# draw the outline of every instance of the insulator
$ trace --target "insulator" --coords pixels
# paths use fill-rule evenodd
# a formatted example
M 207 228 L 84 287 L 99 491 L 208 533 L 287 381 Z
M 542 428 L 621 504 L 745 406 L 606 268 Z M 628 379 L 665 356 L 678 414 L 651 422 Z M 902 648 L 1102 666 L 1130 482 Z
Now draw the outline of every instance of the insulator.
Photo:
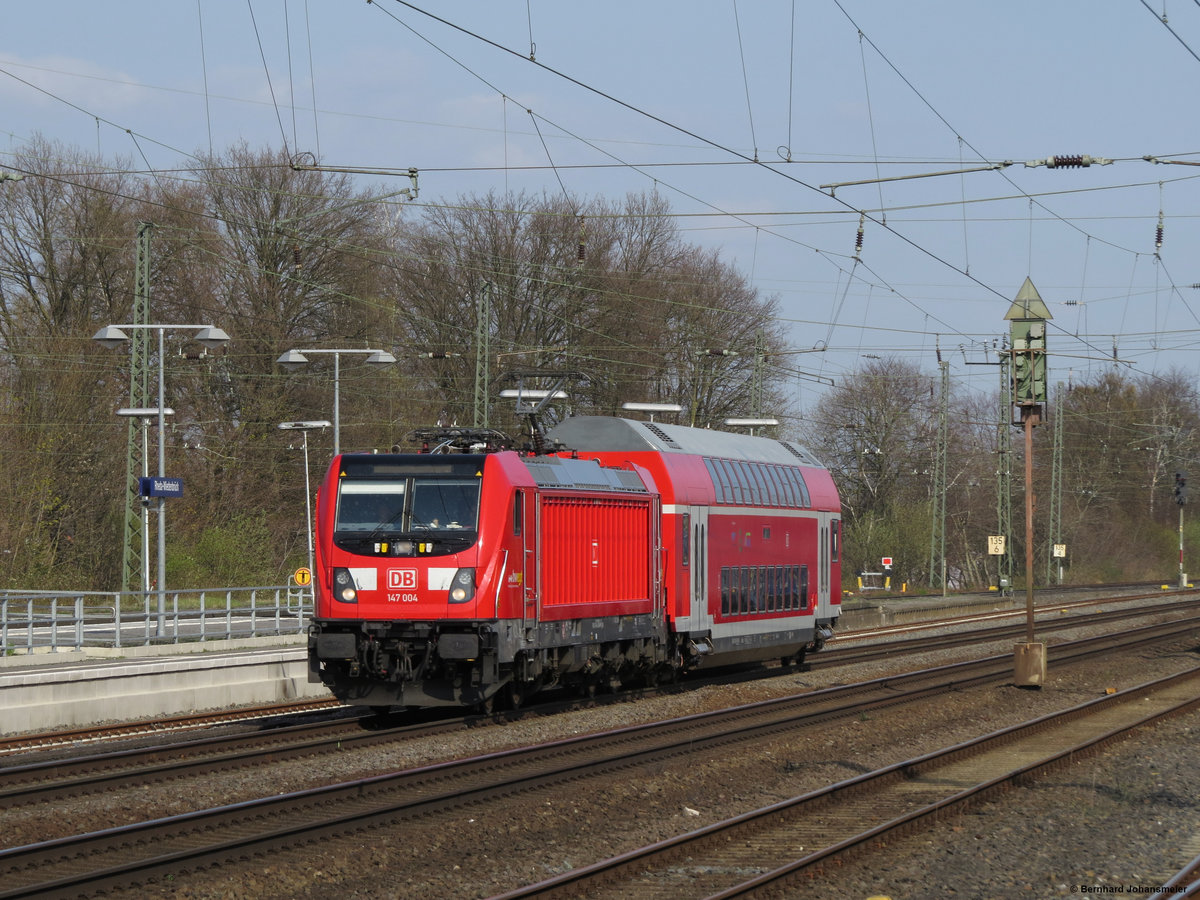
M 301 259 L 300 249 L 297 244 L 292 246 L 293 254 L 294 266 L 297 270 L 301 268 L 302 264 Z
M 1090 157 L 1082 155 L 1056 155 L 1047 158 L 1047 168 L 1065 168 L 1082 167 L 1090 165 Z
M 1163 233 L 1164 229 L 1162 225 L 1158 225 L 1156 229 L 1156 234 L 1155 243 L 1156 249 L 1161 248 L 1163 240 Z
M 860 252 L 863 246 L 864 236 L 864 228 L 863 219 L 860 215 L 860 222 L 857 231 L 855 246 L 855 251 L 856 255 Z

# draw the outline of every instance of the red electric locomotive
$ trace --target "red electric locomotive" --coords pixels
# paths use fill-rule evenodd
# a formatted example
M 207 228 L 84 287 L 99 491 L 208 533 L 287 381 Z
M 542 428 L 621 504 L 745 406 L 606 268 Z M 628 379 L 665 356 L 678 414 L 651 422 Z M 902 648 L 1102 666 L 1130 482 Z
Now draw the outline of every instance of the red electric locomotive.
M 486 707 L 498 696 L 515 704 L 544 687 L 563 683 L 584 689 L 674 676 L 708 659 L 718 664 L 770 659 L 797 661 L 825 641 L 840 612 L 839 500 L 829 472 L 801 447 L 787 441 L 607 417 L 568 418 L 545 436 L 553 452 L 535 455 L 488 447 L 489 435 L 463 430 L 430 453 L 343 454 L 334 458 L 319 491 L 316 518 L 316 603 L 309 639 L 310 681 L 323 682 L 345 702 L 379 707 L 452 705 Z

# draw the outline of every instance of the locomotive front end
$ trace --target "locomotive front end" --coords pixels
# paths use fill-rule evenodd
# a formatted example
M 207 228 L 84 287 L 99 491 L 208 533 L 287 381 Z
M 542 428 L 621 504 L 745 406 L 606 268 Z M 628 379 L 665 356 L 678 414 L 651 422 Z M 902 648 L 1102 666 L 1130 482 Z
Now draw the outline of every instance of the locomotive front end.
M 491 603 L 482 602 L 487 580 L 495 575 L 479 562 L 496 556 L 481 549 L 493 533 L 483 522 L 486 455 L 350 454 L 335 458 L 318 496 L 316 605 L 309 636 L 309 680 L 324 682 L 339 698 L 352 703 L 382 707 L 394 705 L 478 705 L 499 688 L 496 592 L 490 590 Z

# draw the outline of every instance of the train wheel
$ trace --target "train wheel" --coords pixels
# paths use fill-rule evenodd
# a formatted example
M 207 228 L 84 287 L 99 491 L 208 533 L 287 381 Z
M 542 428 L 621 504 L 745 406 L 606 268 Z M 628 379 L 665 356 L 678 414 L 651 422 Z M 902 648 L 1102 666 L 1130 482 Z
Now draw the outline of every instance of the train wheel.
M 533 681 L 525 682 L 511 681 L 506 688 L 510 709 L 517 709 L 524 705 L 527 701 L 541 690 L 543 686 L 543 679 L 539 677 Z

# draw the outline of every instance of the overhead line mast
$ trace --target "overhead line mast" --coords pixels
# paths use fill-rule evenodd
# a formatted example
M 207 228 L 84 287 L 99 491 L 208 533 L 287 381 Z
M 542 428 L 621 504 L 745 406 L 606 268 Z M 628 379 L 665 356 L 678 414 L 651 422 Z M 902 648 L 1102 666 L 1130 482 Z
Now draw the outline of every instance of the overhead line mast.
M 127 428 L 127 470 L 124 520 L 121 591 L 130 591 L 132 585 L 142 586 L 143 570 L 149 559 L 143 558 L 147 524 L 142 502 L 140 482 L 147 452 L 139 433 L 142 426 L 133 418 L 129 418 Z M 131 323 L 144 326 L 149 323 L 150 267 L 150 241 L 153 224 L 141 221 L 137 228 L 135 283 Z M 139 409 L 150 407 L 149 362 L 149 328 L 133 328 L 130 337 L 131 348 L 130 367 L 130 408 Z

